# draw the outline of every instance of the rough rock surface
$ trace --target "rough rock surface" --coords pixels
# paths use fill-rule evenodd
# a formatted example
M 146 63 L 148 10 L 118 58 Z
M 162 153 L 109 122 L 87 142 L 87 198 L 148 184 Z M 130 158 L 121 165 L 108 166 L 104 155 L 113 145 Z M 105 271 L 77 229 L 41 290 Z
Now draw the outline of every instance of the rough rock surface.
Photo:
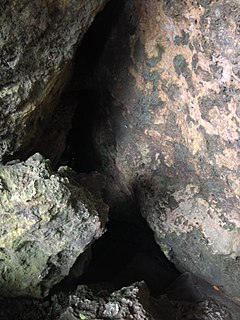
M 65 277 L 79 255 L 85 251 L 88 246 L 104 232 L 104 226 L 107 219 L 108 208 L 99 197 L 94 198 L 91 193 L 80 185 L 77 175 L 67 167 L 60 167 L 58 172 L 53 172 L 50 167 L 50 162 L 46 160 L 39 154 L 35 154 L 25 162 L 12 162 L 0 167 L 0 188 L 1 192 L 0 205 L 0 287 L 1 295 L 27 295 L 39 297 L 48 294 L 49 289 Z M 88 262 L 83 259 L 82 264 Z
M 85 286 L 80 286 L 73 295 L 69 296 L 61 297 L 61 295 L 53 297 L 53 302 L 56 298 L 58 303 L 62 308 L 60 315 L 57 319 L 77 319 L 82 317 L 84 319 L 137 319 L 135 320 L 144 319 L 154 319 L 151 313 L 151 306 L 150 297 L 146 285 L 143 283 L 138 283 L 129 287 L 123 288 L 110 294 L 106 291 L 99 294 Z M 60 311 L 52 309 L 53 314 L 56 314 Z
M 62 89 L 71 73 L 73 56 L 77 45 L 90 25 L 96 15 L 104 6 L 107 0 L 88 0 L 84 1 L 72 0 L 41 1 L 35 0 L 31 1 L 25 0 L 3 0 L 0 4 L 0 103 L 1 110 L 0 119 L 0 161 L 6 156 L 19 152 L 24 155 L 30 152 L 35 145 L 50 120 Z
M 86 320 L 91 319 L 98 320 L 109 319 L 117 319 L 128 320 L 132 319 L 139 320 L 232 320 L 238 320 L 239 313 L 235 313 L 236 310 L 213 299 L 208 299 L 201 302 L 190 303 L 170 301 L 165 295 L 157 299 L 151 298 L 144 282 L 139 282 L 132 285 L 110 293 L 105 289 L 103 284 L 97 288 L 92 288 L 85 286 L 79 286 L 71 295 L 60 293 L 45 301 L 21 299 L 16 300 L 4 299 L 0 299 L 0 314 L 1 320 L 10 320 L 14 319 L 23 320 L 30 320 L 34 319 L 43 320 Z M 11 307 L 14 303 L 14 308 Z
M 62 93 L 60 100 L 47 126 L 45 127 L 44 132 L 39 142 L 36 141 L 35 145 L 32 149 L 32 154 L 38 152 L 42 154 L 46 158 L 50 160 L 53 167 L 54 168 L 59 165 L 59 161 L 63 153 L 66 148 L 68 134 L 72 127 L 72 118 L 77 107 L 77 101 L 74 95 L 69 96 Z M 30 151 L 26 151 L 27 155 Z
M 101 100 L 106 111 L 106 117 L 97 129 L 96 138 L 98 148 L 106 171 L 123 194 L 130 196 L 134 193 L 139 200 L 142 213 L 155 233 L 156 239 L 168 257 L 174 262 L 180 270 L 188 270 L 212 283 L 219 286 L 230 295 L 240 298 L 240 213 L 239 155 L 240 39 L 239 19 L 240 3 L 235 0 L 204 1 L 154 0 L 150 1 L 134 0 L 126 3 L 125 9 L 112 33 L 102 55 L 98 75 L 101 89 L 104 93 Z

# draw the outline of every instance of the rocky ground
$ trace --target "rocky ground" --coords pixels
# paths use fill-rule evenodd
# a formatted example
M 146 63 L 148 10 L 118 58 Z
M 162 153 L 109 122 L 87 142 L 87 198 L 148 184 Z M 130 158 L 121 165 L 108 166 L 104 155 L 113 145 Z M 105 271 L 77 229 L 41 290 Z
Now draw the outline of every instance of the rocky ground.
M 2 320 L 9 320 L 13 319 L 26 320 L 38 319 L 39 320 L 76 320 L 93 319 L 98 320 L 109 319 L 131 319 L 142 320 L 146 319 L 159 320 L 239 320 L 239 308 L 233 305 L 229 306 L 219 301 L 219 299 L 204 299 L 201 301 L 177 301 L 171 300 L 165 295 L 158 298 L 152 298 L 149 294 L 148 290 L 143 281 L 132 285 L 110 293 L 107 285 L 89 286 L 79 286 L 76 291 L 66 294 L 60 293 L 44 301 L 33 300 L 24 298 L 16 299 L 1 300 L 0 315 Z

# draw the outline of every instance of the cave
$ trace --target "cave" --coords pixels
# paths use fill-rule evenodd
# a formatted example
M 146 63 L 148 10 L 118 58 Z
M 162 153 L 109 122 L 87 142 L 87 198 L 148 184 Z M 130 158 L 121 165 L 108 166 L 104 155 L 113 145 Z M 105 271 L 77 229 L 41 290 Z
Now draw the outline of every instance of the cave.
M 16 0 L 0 3 L 0 43 L 2 50 L 0 61 L 0 101 L 2 108 L 0 119 L 0 257 L 0 316 L 1 320 L 22 319 L 84 320 L 89 319 L 155 319 L 163 320 L 202 319 L 238 320 L 240 312 L 239 269 L 240 254 L 239 183 L 239 88 L 240 62 L 239 1 L 120 0 L 58 1 L 49 4 Z
M 52 292 L 61 291 L 75 290 L 78 284 L 91 284 L 106 283 L 110 290 L 119 289 L 124 286 L 130 285 L 135 282 L 145 280 L 152 295 L 160 295 L 180 274 L 174 266 L 166 257 L 154 240 L 154 235 L 141 215 L 136 198 L 130 196 L 120 203 L 111 203 L 110 195 L 105 191 L 105 201 L 110 204 L 109 219 L 106 225 L 106 233 L 92 245 L 92 261 L 83 275 L 78 278 L 72 275 L 74 271 L 55 287 Z M 66 148 L 57 166 L 67 165 L 79 173 L 97 171 L 104 174 L 106 170 L 101 162 L 94 140 L 94 132 L 97 128 L 99 121 L 105 121 L 108 110 L 101 102 L 110 99 L 110 92 L 97 86 L 98 73 L 98 65 L 105 43 L 109 36 L 112 29 L 123 9 L 125 1 L 109 1 L 104 10 L 96 18 L 84 37 L 76 53 L 74 72 L 69 84 L 62 95 L 77 95 L 78 103 L 72 119 L 72 127 L 67 138 Z M 125 218 L 121 210 L 127 211 L 129 217 Z M 77 269 L 78 259 L 72 269 Z M 111 105 L 106 107 L 111 108 Z

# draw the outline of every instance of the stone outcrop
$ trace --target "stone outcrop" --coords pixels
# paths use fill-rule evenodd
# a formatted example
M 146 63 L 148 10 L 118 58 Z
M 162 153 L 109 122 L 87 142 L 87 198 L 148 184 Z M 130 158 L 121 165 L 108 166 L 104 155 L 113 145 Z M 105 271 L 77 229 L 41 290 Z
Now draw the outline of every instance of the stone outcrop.
M 239 146 L 240 60 L 239 1 L 232 0 L 206 1 L 153 0 L 149 1 L 135 0 L 130 2 L 126 1 L 125 9 L 113 31 L 102 55 L 98 72 L 99 86 L 103 93 L 101 101 L 106 114 L 96 131 L 96 144 L 106 171 L 123 198 L 124 194 L 130 198 L 134 193 L 142 213 L 155 233 L 156 240 L 166 254 L 180 270 L 188 270 L 210 282 L 217 285 L 228 294 L 240 298 L 239 280 L 240 276 L 240 222 Z M 112 186 L 109 191 L 110 196 L 113 191 Z
M 14 1 L 3 0 L 0 5 L 0 106 L 1 110 L 0 119 L 0 161 L 18 153 L 22 157 L 31 154 L 31 150 L 36 146 L 45 130 L 51 122 L 52 115 L 58 102 L 61 91 L 71 74 L 72 66 L 72 59 L 77 46 L 96 15 L 104 6 L 107 0 L 88 0 L 80 1 L 76 0 L 38 1 Z M 55 139 L 52 144 L 63 143 Z
M 26 295 L 38 297 L 46 296 L 54 285 L 68 275 L 70 269 L 76 260 L 91 244 L 95 240 L 103 234 L 107 220 L 108 208 L 103 202 L 100 196 L 94 196 L 85 188 L 81 186 L 77 175 L 67 167 L 60 167 L 57 173 L 51 170 L 49 161 L 44 159 L 40 154 L 36 154 L 24 162 L 15 161 L 0 167 L 0 188 L 1 192 L 0 205 L 0 287 L 1 295 Z M 83 259 L 78 259 L 78 277 L 83 272 L 89 256 L 83 255 Z

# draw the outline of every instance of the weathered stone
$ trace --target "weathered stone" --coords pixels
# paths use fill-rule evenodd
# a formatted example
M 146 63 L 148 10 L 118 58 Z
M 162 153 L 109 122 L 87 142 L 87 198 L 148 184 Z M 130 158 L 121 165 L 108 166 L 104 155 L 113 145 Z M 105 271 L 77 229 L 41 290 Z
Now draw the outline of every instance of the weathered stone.
M 191 303 L 170 301 L 166 296 L 162 296 L 155 300 L 149 296 L 148 290 L 144 282 L 139 282 L 132 285 L 110 293 L 105 289 L 103 284 L 96 287 L 79 286 L 75 291 L 69 294 L 60 293 L 43 302 L 41 301 L 21 298 L 17 299 L 0 299 L 0 315 L 2 320 L 10 320 L 14 319 L 23 320 L 31 320 L 36 318 L 40 320 L 60 320 L 115 319 L 158 320 L 219 320 L 239 320 L 239 309 L 232 305 L 225 304 L 215 299 L 207 299 L 200 302 Z M 11 307 L 14 303 L 14 308 Z
M 239 154 L 239 115 L 240 93 L 239 76 L 240 64 L 239 1 L 232 0 L 206 1 L 156 1 L 135 0 L 130 2 L 126 1 L 125 10 L 114 29 L 101 57 L 98 77 L 103 94 L 102 101 L 107 114 L 96 130 L 96 145 L 99 150 L 105 170 L 121 191 L 130 197 L 134 194 L 139 200 L 139 205 L 143 215 L 155 233 L 156 239 L 168 257 L 182 270 L 190 271 L 213 284 L 217 284 L 230 295 L 240 298 L 240 276 L 239 259 L 240 255 Z M 110 199 L 112 191 L 109 187 Z
M 231 314 L 231 310 L 229 310 L 224 306 L 212 300 L 207 300 L 205 301 L 191 305 L 183 305 L 179 307 L 176 317 L 177 320 L 194 320 L 222 320 L 235 319 L 237 320 L 237 315 L 233 316 Z
M 0 167 L 0 185 L 1 189 L 0 208 L 0 283 L 1 295 L 29 295 L 38 297 L 46 295 L 52 287 L 66 276 L 79 255 L 96 239 L 102 235 L 107 218 L 108 208 L 98 196 L 93 197 L 91 193 L 80 185 L 78 176 L 67 167 L 60 167 L 57 173 L 50 170 L 50 162 L 43 159 L 40 154 L 36 154 L 24 162 L 12 162 Z M 84 270 L 83 264 L 87 262 L 84 257 L 79 270 Z
M 72 60 L 76 47 L 96 15 L 103 7 L 107 0 L 92 0 L 82 1 L 74 0 L 40 1 L 34 0 L 30 2 L 26 0 L 16 1 L 1 1 L 0 8 L 0 102 L 1 109 L 0 120 L 0 161 L 6 156 L 18 153 L 23 155 L 30 153 L 30 149 L 35 147 L 50 120 L 62 89 L 71 74 Z
M 37 152 L 41 153 L 44 157 L 50 160 L 54 168 L 59 164 L 59 161 L 66 148 L 68 134 L 72 127 L 72 118 L 76 109 L 78 101 L 74 95 L 68 96 L 70 95 L 65 96 L 65 94 L 61 94 L 60 101 L 55 109 L 53 115 L 50 117 L 49 122 L 45 129 L 40 141 L 36 142 L 34 147 L 26 150 L 26 154 L 33 154 Z
M 80 286 L 70 295 L 61 293 L 52 297 L 50 301 L 44 303 L 40 301 L 33 301 L 24 299 L 12 300 L 2 300 L 0 304 L 0 315 L 2 320 L 10 320 L 14 318 L 21 320 L 31 320 L 37 317 L 40 320 L 60 320 L 109 319 L 132 319 L 141 320 L 139 319 L 173 320 L 176 312 L 170 302 L 166 299 L 161 299 L 160 303 L 153 303 L 147 289 L 146 285 L 143 283 L 136 283 L 131 286 L 122 289 L 111 294 L 105 290 L 99 291 L 91 289 L 86 286 Z M 11 303 L 15 303 L 15 308 L 11 308 Z
M 70 296 L 65 295 L 63 300 L 66 307 L 61 310 L 53 309 L 53 315 L 55 312 L 55 318 L 61 320 L 66 319 L 137 319 L 155 319 L 151 313 L 151 300 L 146 285 L 143 283 L 137 283 L 133 285 L 114 292 L 110 294 L 106 291 L 98 292 L 85 286 L 79 286 L 77 290 Z M 59 301 L 60 296 L 55 296 L 52 300 L 56 299 L 55 302 Z M 63 305 L 61 300 L 57 304 Z M 60 313 L 60 316 L 56 315 Z

